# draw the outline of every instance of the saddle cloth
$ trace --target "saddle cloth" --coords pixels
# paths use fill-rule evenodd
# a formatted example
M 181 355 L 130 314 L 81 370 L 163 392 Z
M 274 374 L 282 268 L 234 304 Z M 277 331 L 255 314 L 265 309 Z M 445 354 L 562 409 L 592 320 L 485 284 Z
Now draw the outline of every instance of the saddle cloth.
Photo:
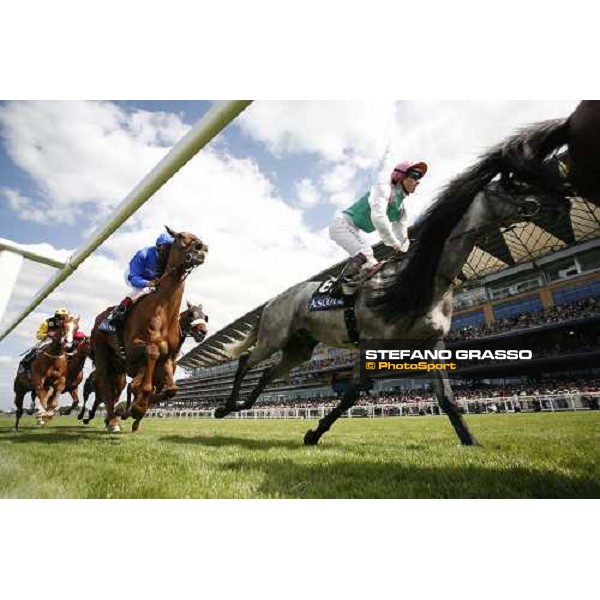
M 315 293 L 314 292 L 310 300 L 309 307 L 309 311 L 320 311 L 342 309 L 345 307 L 345 302 L 343 297 L 333 297 L 328 293 L 334 281 L 333 278 L 322 283 Z

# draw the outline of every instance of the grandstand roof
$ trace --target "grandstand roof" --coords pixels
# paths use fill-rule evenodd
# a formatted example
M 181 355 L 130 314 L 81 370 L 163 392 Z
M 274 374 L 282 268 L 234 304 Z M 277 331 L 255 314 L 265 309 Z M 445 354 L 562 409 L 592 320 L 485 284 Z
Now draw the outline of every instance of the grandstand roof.
M 600 237 L 600 208 L 581 198 L 572 198 L 570 212 L 563 214 L 558 213 L 549 217 L 545 214 L 536 215 L 531 222 L 518 223 L 508 228 L 499 228 L 491 232 L 475 246 L 464 266 L 463 273 L 467 280 L 474 280 L 512 266 L 533 261 L 558 250 L 577 245 L 594 238 Z M 222 351 L 223 344 L 244 338 L 249 330 L 257 323 L 266 302 L 236 320 L 197 346 L 181 358 L 177 363 L 186 368 L 193 368 L 213 365 L 230 360 Z M 323 281 L 333 275 L 337 275 L 346 261 L 344 260 L 335 264 L 311 277 L 307 281 Z M 391 250 L 379 242 L 374 248 L 375 257 L 379 260 L 387 257 Z

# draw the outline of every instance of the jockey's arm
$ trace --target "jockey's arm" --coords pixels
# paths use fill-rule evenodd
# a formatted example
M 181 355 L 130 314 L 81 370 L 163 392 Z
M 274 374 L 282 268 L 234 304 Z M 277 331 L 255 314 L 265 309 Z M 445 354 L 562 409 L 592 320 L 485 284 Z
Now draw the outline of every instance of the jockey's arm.
M 387 216 L 387 211 L 389 196 L 389 185 L 379 182 L 371 188 L 369 196 L 369 203 L 371 210 L 371 218 L 374 225 L 380 236 L 383 243 L 387 246 L 393 247 L 400 243 L 393 230 L 392 224 Z
M 139 251 L 132 259 L 129 264 L 129 281 L 134 287 L 142 289 L 149 285 L 149 280 L 142 277 L 145 267 L 146 258 L 143 252 Z
M 46 337 L 49 328 L 47 320 L 44 320 L 39 327 L 36 334 L 36 338 L 41 341 L 42 340 Z
M 392 224 L 393 230 L 399 242 L 402 247 L 402 251 L 404 252 L 408 251 L 410 244 L 408 233 L 408 223 L 407 214 L 405 208 L 401 206 L 400 213 L 400 217 L 398 221 Z

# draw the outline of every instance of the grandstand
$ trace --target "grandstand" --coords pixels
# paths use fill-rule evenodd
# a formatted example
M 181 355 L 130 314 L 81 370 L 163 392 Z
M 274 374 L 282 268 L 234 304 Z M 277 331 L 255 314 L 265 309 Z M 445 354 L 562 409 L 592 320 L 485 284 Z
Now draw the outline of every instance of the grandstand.
M 448 347 L 468 347 L 484 339 L 489 344 L 503 347 L 525 345 L 534 351 L 534 360 L 511 363 L 478 364 L 462 368 L 452 384 L 467 413 L 482 399 L 486 410 L 500 398 L 522 397 L 521 405 L 504 403 L 504 410 L 517 410 L 597 408 L 600 372 L 600 209 L 580 198 L 572 199 L 570 212 L 492 232 L 474 248 L 455 287 L 452 329 L 447 339 Z M 274 381 L 259 398 L 257 407 L 296 411 L 332 405 L 350 377 L 356 351 L 329 348 L 318 345 L 311 361 L 291 371 L 286 379 Z M 217 363 L 222 342 L 238 338 L 259 318 L 262 306 L 246 314 L 189 352 L 180 362 L 188 371 L 188 378 L 178 380 L 179 394 L 169 405 L 176 410 L 209 410 L 224 400 L 230 392 L 237 361 Z M 402 405 L 419 404 L 418 414 L 437 411 L 427 379 L 417 379 L 413 376 L 376 380 L 373 388 L 359 402 L 385 414 L 386 407 Z M 241 397 L 254 387 L 263 370 L 277 360 L 276 356 L 249 373 L 242 386 Z M 323 280 L 340 270 L 340 263 L 310 279 Z M 374 247 L 378 258 L 386 257 L 386 248 L 380 245 Z M 411 236 L 418 234 L 418 224 L 411 230 Z M 539 400 L 553 395 L 556 401 Z

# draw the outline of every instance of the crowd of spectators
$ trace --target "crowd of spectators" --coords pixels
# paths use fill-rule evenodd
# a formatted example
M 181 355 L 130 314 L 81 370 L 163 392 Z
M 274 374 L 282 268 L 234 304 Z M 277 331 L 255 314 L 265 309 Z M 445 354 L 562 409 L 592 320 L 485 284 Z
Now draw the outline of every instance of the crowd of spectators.
M 455 341 L 473 339 L 544 324 L 562 322 L 600 314 L 600 301 L 596 298 L 589 298 L 572 303 L 556 306 L 536 312 L 524 312 L 512 317 L 499 318 L 490 324 L 474 325 L 451 330 L 447 337 L 447 341 Z
M 453 388 L 455 398 L 458 402 L 488 399 L 497 399 L 528 396 L 559 396 L 584 395 L 595 392 L 600 392 L 600 379 L 559 380 L 537 383 L 491 384 L 461 384 L 454 383 Z M 408 389 L 402 390 L 371 392 L 364 392 L 355 406 L 379 406 L 405 404 L 416 404 L 436 401 L 436 397 L 432 389 Z M 333 407 L 340 401 L 337 395 L 332 394 L 327 396 L 299 397 L 284 399 L 259 399 L 254 408 L 293 409 L 302 409 L 324 407 Z M 222 402 L 214 400 L 197 400 L 193 402 L 193 408 L 204 410 L 211 410 Z

